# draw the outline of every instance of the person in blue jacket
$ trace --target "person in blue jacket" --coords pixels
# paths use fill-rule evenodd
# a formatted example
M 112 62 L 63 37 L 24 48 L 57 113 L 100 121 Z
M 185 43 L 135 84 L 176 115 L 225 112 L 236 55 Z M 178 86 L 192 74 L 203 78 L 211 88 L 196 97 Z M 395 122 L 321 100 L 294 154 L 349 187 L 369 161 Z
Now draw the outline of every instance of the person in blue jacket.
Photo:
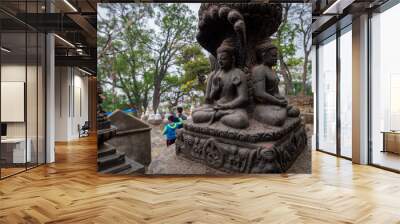
M 182 119 L 180 118 L 176 119 L 174 115 L 170 115 L 168 118 L 168 124 L 167 124 L 164 126 L 163 135 L 167 136 L 166 137 L 166 141 L 167 147 L 170 145 L 174 144 L 176 139 L 176 129 L 177 129 L 182 126 Z

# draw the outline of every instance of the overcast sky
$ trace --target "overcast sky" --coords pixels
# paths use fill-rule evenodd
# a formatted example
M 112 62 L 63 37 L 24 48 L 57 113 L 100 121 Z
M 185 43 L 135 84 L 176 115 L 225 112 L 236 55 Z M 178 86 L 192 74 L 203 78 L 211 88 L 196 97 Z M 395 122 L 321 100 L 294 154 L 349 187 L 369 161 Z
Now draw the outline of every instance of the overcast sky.
M 184 3 L 187 4 L 189 7 L 195 14 L 197 16 L 198 11 L 200 7 L 201 3 Z
M 201 3 L 183 3 L 187 5 L 188 5 L 190 9 L 194 12 L 194 13 L 197 18 L 198 11 L 200 7 Z M 104 19 L 106 16 L 106 12 L 103 7 L 98 7 L 98 14 L 100 14 Z M 99 5 L 104 4 L 116 4 L 114 3 L 99 3 Z M 128 4 L 136 4 L 134 3 L 125 3 Z

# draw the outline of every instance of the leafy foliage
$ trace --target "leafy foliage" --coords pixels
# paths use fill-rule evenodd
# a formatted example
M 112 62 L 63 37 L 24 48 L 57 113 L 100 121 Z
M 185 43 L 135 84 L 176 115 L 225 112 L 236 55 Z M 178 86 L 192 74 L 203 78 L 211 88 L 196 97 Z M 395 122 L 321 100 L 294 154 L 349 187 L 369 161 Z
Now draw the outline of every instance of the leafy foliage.
M 277 68 L 278 74 L 283 77 L 286 94 L 290 95 L 303 94 L 312 94 L 306 89 L 311 89 L 309 80 L 311 75 L 308 68 L 310 63 L 309 57 L 311 50 L 311 8 L 310 4 L 303 4 L 283 3 L 283 21 L 277 32 L 275 43 L 278 48 L 279 54 L 279 60 Z M 299 92 L 298 84 L 295 88 L 294 83 L 301 79 L 301 87 Z
M 162 96 L 164 100 L 173 100 L 168 96 L 179 91 L 184 93 L 176 94 L 180 98 L 190 92 L 190 88 L 184 88 L 184 91 L 180 91 L 181 85 L 191 83 L 190 78 L 194 79 L 197 77 L 188 75 L 183 77 L 179 71 L 186 70 L 197 71 L 195 59 L 192 65 L 187 65 L 181 60 L 178 64 L 178 58 L 187 46 L 191 46 L 194 40 L 195 24 L 196 18 L 187 6 L 183 4 L 100 4 L 101 10 L 106 12 L 103 19 L 100 15 L 98 24 L 99 34 L 98 40 L 99 80 L 105 88 L 106 96 L 117 99 L 127 105 L 140 111 L 146 111 L 152 99 L 153 107 L 156 111 Z M 104 108 L 112 108 L 108 104 L 117 100 L 104 100 Z
M 103 108 L 110 111 L 117 109 L 134 108 L 140 113 L 148 110 L 150 103 L 155 113 L 158 109 L 160 104 L 171 108 L 181 103 L 197 101 L 204 96 L 206 75 L 210 73 L 209 61 L 202 49 L 195 41 L 196 23 L 196 17 L 186 4 L 168 3 L 161 4 L 123 3 L 115 3 L 111 4 L 99 4 L 98 27 L 98 79 L 103 87 L 106 98 L 103 103 Z M 299 6 L 307 4 L 294 4 L 284 3 L 284 20 L 277 33 L 275 42 L 278 47 L 280 57 L 277 67 L 277 72 L 283 79 L 283 83 L 287 94 L 310 94 L 308 81 L 310 68 L 307 51 L 303 54 L 299 54 L 299 47 L 308 50 L 309 43 L 308 18 L 312 13 Z M 300 22 L 296 22 L 296 13 L 301 16 Z
M 183 76 L 182 83 L 182 88 L 188 95 L 192 90 L 199 91 L 205 93 L 205 86 L 206 74 L 210 73 L 211 69 L 210 70 L 209 62 L 202 51 L 200 46 L 196 43 L 188 46 L 184 48 L 181 54 L 177 59 L 178 64 L 182 69 Z
M 155 40 L 149 48 L 153 53 L 154 77 L 153 86 L 154 84 L 153 97 L 153 110 L 156 112 L 160 103 L 161 95 L 163 94 L 162 89 L 162 84 L 167 82 L 163 82 L 164 78 L 176 67 L 176 58 L 180 52 L 184 49 L 184 47 L 194 42 L 195 28 L 195 24 L 196 18 L 187 5 L 175 3 L 173 4 L 159 4 L 155 20 L 155 24 L 158 26 L 159 30 L 156 34 L 154 40 Z

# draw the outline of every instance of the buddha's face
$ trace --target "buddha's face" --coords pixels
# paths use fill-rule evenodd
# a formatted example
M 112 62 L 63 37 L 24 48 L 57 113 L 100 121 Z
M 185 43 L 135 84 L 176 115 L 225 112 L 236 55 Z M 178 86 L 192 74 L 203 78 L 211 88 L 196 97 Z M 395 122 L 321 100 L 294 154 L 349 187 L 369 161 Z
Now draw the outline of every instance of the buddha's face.
M 222 69 L 229 69 L 231 68 L 233 63 L 233 59 L 232 55 L 227 52 L 219 52 L 217 56 L 218 63 Z
M 271 66 L 275 66 L 277 63 L 278 57 L 278 53 L 277 48 L 273 47 L 273 48 L 266 49 L 266 50 L 262 52 L 262 60 L 265 65 Z

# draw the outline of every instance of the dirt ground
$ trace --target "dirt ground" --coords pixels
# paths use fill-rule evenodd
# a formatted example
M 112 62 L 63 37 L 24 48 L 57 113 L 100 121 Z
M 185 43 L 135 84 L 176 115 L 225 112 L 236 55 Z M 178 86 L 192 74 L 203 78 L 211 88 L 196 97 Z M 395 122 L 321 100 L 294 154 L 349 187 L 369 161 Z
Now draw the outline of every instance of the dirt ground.
M 227 173 L 220 171 L 210 168 L 205 165 L 176 156 L 175 151 L 175 144 L 168 147 L 166 145 L 165 139 L 162 132 L 163 125 L 153 125 L 151 133 L 152 151 L 152 162 L 149 166 L 146 172 L 148 174 L 162 174 L 160 175 L 173 174 L 183 175 L 194 174 L 219 175 Z M 311 138 L 313 125 L 309 124 L 306 126 L 309 142 L 308 148 L 302 152 L 299 156 L 296 161 L 288 171 L 288 173 L 311 173 Z

